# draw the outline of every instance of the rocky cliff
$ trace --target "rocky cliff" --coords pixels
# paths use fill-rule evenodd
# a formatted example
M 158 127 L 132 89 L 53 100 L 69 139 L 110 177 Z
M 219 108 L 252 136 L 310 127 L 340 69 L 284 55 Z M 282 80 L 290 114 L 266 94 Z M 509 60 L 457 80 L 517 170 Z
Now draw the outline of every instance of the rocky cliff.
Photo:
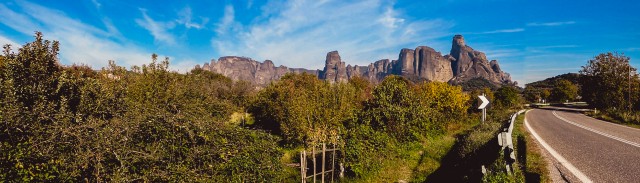
M 288 68 L 284 66 L 275 66 L 272 61 L 266 59 L 263 63 L 244 57 L 226 56 L 204 64 L 203 69 L 222 74 L 234 80 L 246 80 L 260 86 L 266 86 L 272 81 L 280 78 L 289 72 L 300 73 L 307 73 L 316 75 L 320 78 L 332 83 L 337 82 L 344 82 L 353 77 L 361 77 L 376 83 L 380 82 L 385 76 L 393 74 L 414 78 L 419 78 L 423 80 L 457 83 L 464 82 L 477 77 L 482 77 L 497 85 L 502 84 L 513 84 L 509 75 L 502 71 L 496 60 L 488 61 L 484 53 L 477 51 L 466 45 L 463 36 L 457 34 L 453 39 L 450 55 L 444 55 L 427 46 L 420 46 L 414 49 L 401 49 L 397 60 L 382 59 L 365 66 L 356 66 L 347 65 L 342 61 L 338 51 L 332 51 L 326 54 L 324 70 L 310 70 L 299 68 Z
M 266 60 L 262 63 L 246 57 L 226 56 L 224 57 L 220 57 L 218 60 L 212 59 L 210 63 L 205 63 L 202 67 L 202 69 L 218 73 L 228 77 L 233 80 L 244 80 L 260 86 L 266 86 L 272 81 L 279 79 L 287 73 L 291 72 L 296 73 L 301 73 L 306 72 L 314 75 L 318 75 L 318 70 L 310 70 L 299 68 L 288 68 L 283 65 L 276 67 L 271 60 Z
M 483 52 L 477 51 L 466 45 L 462 35 L 457 35 L 453 37 L 452 47 L 450 53 L 452 60 L 452 69 L 454 76 L 450 82 L 455 83 L 463 82 L 477 77 L 481 77 L 498 84 L 511 84 L 511 78 L 509 74 L 502 71 L 499 66 L 497 60 L 488 61 L 485 54 Z

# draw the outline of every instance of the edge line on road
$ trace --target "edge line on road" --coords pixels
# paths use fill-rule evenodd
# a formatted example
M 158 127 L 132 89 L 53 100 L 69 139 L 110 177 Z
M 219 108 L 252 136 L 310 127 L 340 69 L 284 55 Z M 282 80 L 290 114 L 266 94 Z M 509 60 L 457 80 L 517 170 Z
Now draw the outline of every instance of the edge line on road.
M 640 131 L 640 128 L 636 128 L 628 126 L 621 124 L 613 123 L 615 122 L 606 121 L 592 117 L 584 114 L 579 114 L 584 116 L 585 116 L 585 117 L 600 121 L 603 121 L 607 123 L 612 125 L 616 125 L 622 127 L 634 130 Z
M 640 148 L 640 144 L 615 136 L 587 127 L 576 123 L 566 119 L 560 116 L 555 112 L 557 111 L 552 111 L 553 115 L 559 119 L 576 126 L 592 132 L 609 138 L 625 143 L 636 147 Z
M 584 174 L 569 162 L 552 148 L 537 134 L 529 124 L 526 117 L 526 113 L 525 112 L 524 124 L 534 137 L 542 146 L 544 148 L 561 164 L 566 168 L 575 176 L 581 181 L 585 183 L 591 183 L 592 181 Z

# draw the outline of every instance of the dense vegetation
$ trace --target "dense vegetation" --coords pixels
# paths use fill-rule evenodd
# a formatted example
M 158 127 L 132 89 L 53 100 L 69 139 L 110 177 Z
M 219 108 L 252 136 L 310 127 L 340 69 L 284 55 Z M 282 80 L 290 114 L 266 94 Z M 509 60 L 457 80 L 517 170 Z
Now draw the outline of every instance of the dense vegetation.
M 586 65 L 582 67 L 579 74 L 573 73 L 565 74 L 528 84 L 525 88 L 524 95 L 527 100 L 531 102 L 538 102 L 542 99 L 553 102 L 563 103 L 567 101 L 584 101 L 588 103 L 590 108 L 598 109 L 601 113 L 590 113 L 595 117 L 610 121 L 634 125 L 640 125 L 640 79 L 636 68 L 632 67 L 630 63 L 630 58 L 622 54 L 612 53 L 602 53 L 589 60 Z
M 36 33 L 35 40 L 12 52 L 10 46 L 5 46 L 0 63 L 0 180 L 69 182 L 130 181 L 160 182 L 173 181 L 222 182 L 287 182 L 299 180 L 299 172 L 289 164 L 298 162 L 297 152 L 323 143 L 334 144 L 340 148 L 339 161 L 344 163 L 348 181 L 371 181 L 428 180 L 427 176 L 439 170 L 444 156 L 472 157 L 494 137 L 511 107 L 517 107 L 521 100 L 517 88 L 503 87 L 495 92 L 489 88 L 479 88 L 467 93 L 460 87 L 438 82 L 414 82 L 399 76 L 389 76 L 376 86 L 363 79 L 353 78 L 349 82 L 331 84 L 309 74 L 289 74 L 258 91 L 249 83 L 231 80 L 221 75 L 197 68 L 187 73 L 177 73 L 168 71 L 169 59 L 158 60 L 157 55 L 151 55 L 151 63 L 126 69 L 109 60 L 108 66 L 97 71 L 83 65 L 61 66 L 58 61 L 59 42 L 43 40 L 41 33 Z M 478 125 L 475 96 L 484 93 L 497 104 L 492 107 L 490 122 Z
M 481 90 L 485 88 L 488 88 L 492 90 L 497 90 L 499 87 L 496 86 L 496 84 L 492 83 L 488 80 L 482 77 L 477 77 L 475 78 L 469 79 L 468 81 L 462 82 L 457 83 L 456 85 L 458 85 L 462 87 L 464 91 L 472 91 Z
M 601 109 L 604 112 L 597 114 L 593 114 L 597 117 L 610 121 L 640 126 L 640 79 L 636 69 L 630 65 L 630 58 L 621 54 L 603 53 L 590 60 L 587 65 L 583 66 L 580 72 L 583 75 L 581 81 L 583 85 L 582 90 L 582 95 L 585 101 L 595 108 Z
M 581 86 L 580 74 L 574 73 L 568 73 L 548 78 L 544 80 L 533 82 L 526 85 L 524 92 L 524 96 L 527 101 L 536 103 L 544 100 L 547 102 L 566 102 L 566 100 L 573 101 L 580 99 L 579 95 Z
M 0 150 L 0 180 L 72 182 L 114 181 L 118 182 L 139 181 L 157 182 L 162 181 L 271 181 L 279 179 L 278 174 L 282 167 L 279 159 L 282 153 L 277 143 L 279 137 L 260 131 L 244 129 L 226 122 L 231 113 L 240 109 L 247 99 L 245 94 L 250 91 L 246 84 L 232 81 L 218 74 L 196 70 L 186 74 L 167 72 L 168 59 L 159 62 L 154 54 L 150 64 L 128 70 L 113 63 L 99 71 L 95 71 L 85 66 L 60 66 L 57 61 L 59 42 L 43 41 L 41 33 L 37 33 L 35 41 L 25 45 L 16 53 L 12 53 L 9 46 L 5 46 L 4 54 L 0 59 Z
M 380 164 L 376 162 L 378 157 L 394 156 L 394 149 L 407 144 L 421 142 L 428 138 L 441 136 L 445 134 L 449 125 L 467 122 L 467 104 L 470 99 L 469 95 L 463 92 L 460 87 L 451 86 L 445 83 L 434 82 L 415 84 L 401 76 L 389 76 L 380 84 L 374 87 L 363 79 L 355 78 L 346 83 L 329 84 L 312 75 L 304 74 L 292 74 L 284 77 L 259 92 L 250 109 L 251 113 L 255 115 L 255 126 L 267 129 L 277 133 L 284 138 L 285 146 L 294 147 L 302 146 L 308 148 L 322 142 L 336 144 L 345 149 L 344 156 L 348 170 L 355 176 L 359 177 L 374 173 L 380 169 Z

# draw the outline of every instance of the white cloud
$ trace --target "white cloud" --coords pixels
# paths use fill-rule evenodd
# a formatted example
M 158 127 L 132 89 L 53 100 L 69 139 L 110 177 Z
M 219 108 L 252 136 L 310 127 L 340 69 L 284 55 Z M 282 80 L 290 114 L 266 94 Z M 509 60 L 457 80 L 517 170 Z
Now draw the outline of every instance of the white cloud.
M 97 9 L 100 9 L 102 5 L 100 5 L 102 4 L 97 1 L 99 0 L 91 0 L 91 1 Z
M 569 48 L 576 48 L 580 46 L 576 45 L 550 45 L 548 46 L 536 46 L 526 47 L 525 50 L 526 52 L 531 53 L 545 53 L 552 52 L 558 50 Z
M 60 53 L 59 57 L 64 64 L 79 63 L 87 64 L 96 69 L 106 66 L 107 60 L 114 60 L 120 65 L 128 66 L 135 65 L 140 65 L 149 62 L 151 53 L 145 51 L 135 45 L 125 42 L 114 40 L 111 31 L 118 31 L 113 25 L 106 25 L 114 30 L 106 31 L 83 23 L 79 21 L 65 16 L 63 12 L 51 9 L 38 5 L 23 1 L 19 1 L 12 9 L 7 8 L 4 4 L 0 4 L 0 17 L 1 23 L 23 34 L 31 36 L 37 30 L 43 32 L 45 39 L 60 41 Z M 20 14 L 15 11 L 22 11 Z
M 15 47 L 16 46 L 21 46 L 19 45 L 15 42 L 10 39 L 5 37 L 1 35 L 0 36 L 0 45 L 4 45 L 9 44 Z
M 574 21 L 566 21 L 564 22 L 544 22 L 540 23 L 536 22 L 531 23 L 527 23 L 527 26 L 556 26 L 569 25 L 577 23 Z
M 190 29 L 192 28 L 197 29 L 201 29 L 205 27 L 209 20 L 208 18 L 204 17 L 199 17 L 200 22 L 193 21 L 193 16 L 192 9 L 188 6 L 177 13 L 177 18 L 172 20 L 166 21 L 157 21 L 150 17 L 147 10 L 143 8 L 139 9 L 142 15 L 142 19 L 136 19 L 135 22 L 140 26 L 149 31 L 157 45 L 159 43 L 164 43 L 175 46 L 177 42 L 175 34 L 171 32 L 178 25 L 184 25 L 185 28 Z
M 246 8 L 249 9 L 253 6 L 253 0 L 248 0 L 246 3 Z
M 515 28 L 513 29 L 502 29 L 490 31 L 487 31 L 479 33 L 477 34 L 487 34 L 504 33 L 509 33 L 522 32 L 526 30 L 523 28 Z
M 183 59 L 178 61 L 172 60 L 170 60 L 169 70 L 176 71 L 180 73 L 185 73 L 190 71 L 197 65 L 202 63 L 201 61 L 197 61 L 190 59 Z
M 223 35 L 221 34 L 225 34 L 228 32 L 233 32 L 232 28 L 233 29 L 237 29 L 241 26 L 239 23 L 235 22 L 235 14 L 234 7 L 231 5 L 226 5 L 224 10 L 224 14 L 217 25 L 216 30 L 217 33 Z
M 447 30 L 454 25 L 444 20 L 436 19 L 411 20 L 393 8 L 393 4 L 376 0 L 369 0 L 352 2 L 338 1 L 322 1 L 300 0 L 281 2 L 268 2 L 262 9 L 262 16 L 255 18 L 252 23 L 243 27 L 234 27 L 235 22 L 232 7 L 226 6 L 225 15 L 218 24 L 218 36 L 212 39 L 212 46 L 222 55 L 237 55 L 248 56 L 258 60 L 270 59 L 279 64 L 295 67 L 302 67 L 314 69 L 321 69 L 326 53 L 333 50 L 338 50 L 343 60 L 350 64 L 366 65 L 376 60 L 385 58 L 396 59 L 400 48 L 405 46 L 413 48 L 419 45 L 427 45 L 436 48 L 446 48 L 450 41 L 436 42 L 436 38 L 452 36 Z
M 172 22 L 162 22 L 153 20 L 152 18 L 148 16 L 147 11 L 146 9 L 140 9 L 140 10 L 143 16 L 143 19 L 136 19 L 135 22 L 140 26 L 141 26 L 150 32 L 156 42 L 157 43 L 162 42 L 167 43 L 171 45 L 173 45 L 176 43 L 174 35 L 168 32 L 168 30 L 174 28 L 175 24 Z
M 388 7 L 384 14 L 385 15 L 377 20 L 384 26 L 388 28 L 397 28 L 400 24 L 404 23 L 405 20 L 401 18 L 397 18 L 396 16 L 397 16 L 393 9 Z
M 183 25 L 187 28 L 189 28 L 202 29 L 206 24 L 209 20 L 208 18 L 200 17 L 201 21 L 200 23 L 194 22 L 192 20 L 192 9 L 188 6 L 184 8 L 177 14 L 179 15 L 179 19 L 176 20 L 178 23 Z
M 0 49 L 2 51 L 4 51 L 4 46 L 8 44 L 11 45 L 11 51 L 17 51 L 17 48 L 21 46 L 21 45 L 10 39 L 1 35 L 0 36 L 0 48 L 3 48 L 3 49 Z

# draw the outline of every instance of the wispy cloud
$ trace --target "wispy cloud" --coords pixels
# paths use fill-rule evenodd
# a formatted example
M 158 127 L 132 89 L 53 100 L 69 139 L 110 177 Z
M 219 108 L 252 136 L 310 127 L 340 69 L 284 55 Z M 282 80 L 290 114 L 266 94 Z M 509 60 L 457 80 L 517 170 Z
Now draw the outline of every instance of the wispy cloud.
M 574 67 L 570 67 L 554 68 L 543 68 L 529 69 L 525 69 L 526 71 L 531 72 L 546 72 L 557 71 L 572 72 L 576 72 L 580 70 L 582 68 L 578 66 Z
M 109 32 L 83 23 L 75 19 L 68 17 L 62 12 L 24 1 L 19 1 L 10 8 L 5 4 L 0 4 L 0 22 L 14 30 L 26 35 L 32 35 L 37 30 L 43 32 L 45 39 L 57 40 L 61 42 L 60 59 L 67 64 L 76 63 L 82 63 L 90 65 L 95 68 L 99 68 L 106 65 L 106 60 L 114 60 L 125 66 L 145 64 L 150 60 L 150 53 L 145 51 L 138 47 L 129 43 L 117 41 L 113 39 L 113 35 Z
M 235 32 L 234 29 L 237 30 L 240 26 L 241 28 L 241 24 L 237 22 L 235 22 L 235 11 L 233 6 L 231 5 L 226 5 L 224 9 L 224 14 L 223 16 L 216 25 L 216 31 L 219 35 L 223 35 L 229 32 Z
M 503 29 L 488 31 L 477 33 L 478 34 L 488 34 L 505 33 L 509 33 L 522 32 L 526 30 L 523 28 L 514 28 L 512 29 Z
M 152 36 L 153 36 L 156 43 L 162 42 L 167 43 L 171 45 L 173 45 L 176 43 L 175 38 L 175 36 L 168 32 L 171 29 L 175 27 L 175 26 L 174 22 L 166 22 L 156 21 L 149 17 L 146 9 L 140 8 L 141 14 L 142 12 L 143 19 L 136 19 L 135 22 L 140 26 L 144 28 L 149 31 Z
M 534 48 L 543 49 L 558 48 L 574 48 L 579 46 L 575 45 L 548 45 L 550 46 L 546 46 L 532 47 Z
M 20 46 L 21 45 L 12 40 L 8 38 L 1 35 L 0 36 L 0 48 L 3 47 L 8 44 L 11 45 L 12 51 L 16 51 L 16 48 Z M 3 48 L 2 50 L 4 50 Z
M 566 50 L 566 48 L 576 48 L 580 46 L 576 45 L 549 45 L 547 46 L 530 46 L 525 48 L 525 51 L 531 53 L 541 53 L 552 52 L 556 50 Z
M 192 9 L 188 6 L 184 8 L 177 14 L 179 15 L 179 19 L 176 20 L 178 23 L 183 25 L 187 28 L 191 28 L 200 29 L 204 28 L 204 26 L 208 23 L 209 19 L 205 17 L 200 17 L 201 21 L 200 23 L 199 23 L 192 21 L 193 17 L 192 13 Z
M 210 18 L 202 17 L 197 18 L 201 20 L 199 22 L 194 20 L 194 16 L 192 10 L 189 6 L 187 6 L 181 10 L 177 14 L 177 18 L 163 21 L 151 18 L 150 13 L 147 9 L 139 8 L 142 15 L 142 19 L 136 19 L 135 22 L 140 26 L 147 30 L 154 38 L 155 44 L 161 43 L 165 43 L 170 45 L 175 46 L 177 42 L 176 37 L 177 34 L 175 28 L 178 26 L 183 25 L 187 29 L 201 29 L 205 28 Z
M 569 25 L 577 23 L 574 21 L 565 21 L 563 22 L 535 22 L 525 24 L 528 26 L 556 26 Z
M 399 18 L 398 19 L 397 14 L 392 8 L 388 7 L 383 16 L 378 19 L 379 22 L 384 26 L 388 28 L 396 28 L 400 25 L 404 23 L 405 19 Z
M 102 5 L 99 1 L 98 3 L 98 0 L 91 0 L 91 1 L 97 9 L 100 9 Z
M 232 28 L 235 22 L 233 8 L 225 7 L 225 15 L 218 24 L 218 35 L 212 39 L 212 46 L 222 55 L 239 55 L 248 56 L 258 60 L 271 59 L 278 64 L 296 67 L 321 68 L 325 54 L 329 51 L 338 50 L 343 60 L 350 64 L 367 64 L 378 59 L 387 58 L 396 59 L 400 47 L 414 47 L 420 45 L 427 45 L 439 48 L 445 47 L 450 41 L 442 42 L 434 41 L 438 38 L 452 36 L 448 31 L 454 24 L 440 19 L 413 19 L 403 14 L 401 10 L 394 9 L 394 4 L 377 0 L 371 0 L 351 2 L 341 1 L 320 1 L 302 0 L 300 1 L 289 1 L 278 3 L 267 3 L 263 9 L 263 16 L 254 19 L 251 24 L 240 27 Z

